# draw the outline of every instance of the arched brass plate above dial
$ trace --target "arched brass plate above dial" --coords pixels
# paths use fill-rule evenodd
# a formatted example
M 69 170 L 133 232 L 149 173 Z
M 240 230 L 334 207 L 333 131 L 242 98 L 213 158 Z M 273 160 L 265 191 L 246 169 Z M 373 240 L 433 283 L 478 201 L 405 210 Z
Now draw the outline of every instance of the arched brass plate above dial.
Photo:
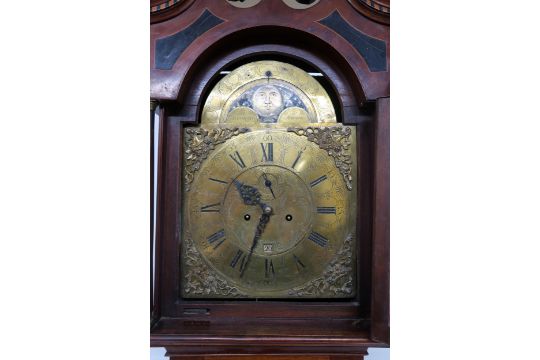
M 311 123 L 336 123 L 336 115 L 330 97 L 321 84 L 305 71 L 295 66 L 286 63 L 275 61 L 256 61 L 239 67 L 227 75 L 218 82 L 207 98 L 202 113 L 202 125 L 219 124 L 242 124 L 242 126 L 258 126 L 274 124 L 284 126 L 304 125 Z

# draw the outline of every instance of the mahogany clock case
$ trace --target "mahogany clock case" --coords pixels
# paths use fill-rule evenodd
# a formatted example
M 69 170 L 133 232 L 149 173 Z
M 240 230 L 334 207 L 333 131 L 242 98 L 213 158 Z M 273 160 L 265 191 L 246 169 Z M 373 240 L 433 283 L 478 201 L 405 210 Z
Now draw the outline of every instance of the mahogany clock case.
M 291 15 L 273 16 L 271 24 L 261 26 L 255 23 L 266 10 L 261 7 L 252 18 L 239 17 L 238 13 L 213 1 L 196 1 L 183 12 L 187 21 L 171 19 L 152 25 L 152 55 L 155 59 L 157 40 L 184 27 L 206 11 L 228 20 L 224 25 L 230 27 L 222 36 L 204 33 L 182 54 L 170 70 L 160 70 L 152 63 L 152 98 L 159 102 L 158 110 L 161 124 L 157 138 L 157 206 L 155 216 L 154 270 L 151 297 L 151 346 L 166 346 L 170 354 L 322 354 L 365 354 L 367 347 L 389 345 L 389 257 L 389 101 L 388 52 L 385 54 L 385 70 L 371 71 L 362 54 L 344 40 L 329 41 L 323 30 L 303 31 L 296 27 L 307 28 L 337 10 L 342 14 L 349 13 L 345 20 L 388 44 L 388 27 L 358 14 L 350 15 L 351 6 L 347 1 L 321 2 L 326 4 L 314 8 L 310 16 Z M 181 229 L 180 214 L 182 199 L 183 129 L 198 124 L 206 97 L 221 77 L 220 73 L 257 60 L 276 60 L 292 64 L 307 71 L 325 74 L 319 80 L 330 96 L 339 122 L 355 127 L 357 145 L 357 224 L 356 229 L 357 291 L 354 299 L 334 300 L 207 300 L 182 298 L 180 264 Z M 283 13 L 276 2 L 263 0 L 260 6 Z

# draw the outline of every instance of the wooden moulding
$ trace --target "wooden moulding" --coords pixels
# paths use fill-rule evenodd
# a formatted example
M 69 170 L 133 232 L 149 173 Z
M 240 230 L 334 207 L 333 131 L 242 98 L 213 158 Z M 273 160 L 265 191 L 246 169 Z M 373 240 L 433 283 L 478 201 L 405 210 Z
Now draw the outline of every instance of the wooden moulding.
M 308 10 L 292 10 L 280 1 L 264 1 L 250 9 L 236 9 L 225 1 L 205 0 L 198 0 L 180 15 L 163 22 L 152 24 L 151 29 L 151 96 L 156 99 L 165 100 L 181 99 L 180 90 L 183 83 L 190 78 L 190 73 L 198 71 L 192 67 L 204 58 L 215 57 L 215 50 L 220 47 L 231 48 L 238 48 L 250 42 L 254 44 L 283 44 L 298 48 L 314 49 L 322 56 L 328 54 L 335 59 L 341 59 L 340 68 L 348 67 L 348 79 L 362 84 L 367 99 L 372 100 L 389 95 L 389 27 L 375 22 L 359 14 L 347 0 L 322 1 Z M 188 29 L 205 13 L 210 13 L 222 22 L 200 34 L 179 56 L 170 70 L 159 70 L 156 66 L 156 46 L 158 42 Z M 335 30 L 320 22 L 332 14 L 339 14 L 350 29 L 385 44 L 386 71 L 370 71 L 364 57 L 345 37 L 350 32 Z
M 384 24 L 389 25 L 390 23 L 390 0 L 348 0 L 349 2 L 358 12 L 374 21 Z
M 382 98 L 377 101 L 376 115 L 375 146 L 375 170 L 373 232 L 373 263 L 371 318 L 372 316 L 371 332 L 373 339 L 390 344 L 389 315 L 389 262 L 390 230 L 389 226 L 390 220 L 390 106 L 390 98 Z

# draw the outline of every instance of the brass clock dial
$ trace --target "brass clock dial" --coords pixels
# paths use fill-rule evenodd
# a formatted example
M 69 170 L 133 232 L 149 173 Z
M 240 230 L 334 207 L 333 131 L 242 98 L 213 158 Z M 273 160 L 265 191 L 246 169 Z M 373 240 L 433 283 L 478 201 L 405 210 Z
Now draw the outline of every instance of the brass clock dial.
M 253 129 L 227 137 L 222 142 L 217 135 L 213 137 L 207 134 L 225 134 L 220 128 L 212 130 L 198 129 L 198 136 L 190 135 L 192 144 L 203 145 L 206 138 L 213 142 L 209 152 L 192 167 L 192 172 L 186 171 L 189 183 L 184 192 L 182 269 L 185 281 L 181 284 L 184 297 L 217 298 L 240 296 L 252 298 L 341 298 L 353 296 L 355 291 L 354 248 L 353 239 L 356 210 L 354 205 L 356 198 L 355 185 L 349 172 L 344 174 L 343 168 L 353 166 L 355 161 L 338 167 L 340 159 L 335 152 L 340 150 L 325 148 L 304 134 L 279 128 Z M 349 144 L 354 150 L 354 134 L 346 127 L 336 126 L 342 133 L 346 132 Z
M 208 96 L 202 110 L 200 127 L 192 127 L 185 130 L 181 265 L 182 278 L 181 289 L 185 298 L 349 298 L 354 296 L 356 283 L 355 262 L 356 187 L 354 175 L 356 171 L 355 146 L 355 133 L 348 127 L 337 124 L 332 101 L 323 87 L 305 71 L 286 63 L 262 60 L 243 65 L 232 71 L 218 82 Z

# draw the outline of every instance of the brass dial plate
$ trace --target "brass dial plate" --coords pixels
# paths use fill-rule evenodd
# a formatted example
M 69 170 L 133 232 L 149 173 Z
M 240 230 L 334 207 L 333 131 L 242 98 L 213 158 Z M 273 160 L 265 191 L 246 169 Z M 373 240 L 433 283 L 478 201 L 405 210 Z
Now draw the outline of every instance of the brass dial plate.
M 185 298 L 225 298 L 241 296 L 251 298 L 349 298 L 355 295 L 354 239 L 356 214 L 356 185 L 354 177 L 347 184 L 334 156 L 320 142 L 291 130 L 273 128 L 238 131 L 225 141 L 212 144 L 205 157 L 190 174 L 192 182 L 184 188 L 182 265 L 182 291 Z M 355 133 L 347 131 L 348 147 L 343 149 L 352 158 L 349 167 L 355 168 Z M 185 134 L 195 144 L 205 143 L 205 137 L 198 138 Z M 271 211 L 268 216 L 264 215 L 265 207 Z M 258 227 L 263 227 L 257 240 Z M 211 129 L 201 132 L 214 134 Z M 336 126 L 340 131 L 347 127 Z
M 330 97 L 323 87 L 310 75 L 302 69 L 283 62 L 265 60 L 253 62 L 239 67 L 219 81 L 207 97 L 203 110 L 201 125 L 220 124 L 255 127 L 262 125 L 274 125 L 291 126 L 312 123 L 336 123 L 336 115 Z

